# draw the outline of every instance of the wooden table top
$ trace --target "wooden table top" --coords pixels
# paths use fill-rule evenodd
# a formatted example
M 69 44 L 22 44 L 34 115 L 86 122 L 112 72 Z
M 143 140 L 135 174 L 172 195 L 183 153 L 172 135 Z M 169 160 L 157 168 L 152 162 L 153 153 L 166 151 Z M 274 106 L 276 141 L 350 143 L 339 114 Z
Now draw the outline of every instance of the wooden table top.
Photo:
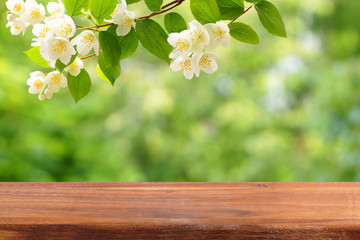
M 308 239 L 360 239 L 360 183 L 0 183 L 0 239 L 185 239 Z

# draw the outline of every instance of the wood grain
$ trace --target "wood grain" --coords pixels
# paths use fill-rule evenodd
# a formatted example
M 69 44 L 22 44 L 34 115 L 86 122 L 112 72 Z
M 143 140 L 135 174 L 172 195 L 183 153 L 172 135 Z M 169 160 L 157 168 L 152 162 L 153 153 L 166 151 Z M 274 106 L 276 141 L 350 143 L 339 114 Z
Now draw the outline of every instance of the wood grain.
M 354 183 L 0 183 L 0 239 L 123 239 L 222 239 L 360 239 L 360 183 Z

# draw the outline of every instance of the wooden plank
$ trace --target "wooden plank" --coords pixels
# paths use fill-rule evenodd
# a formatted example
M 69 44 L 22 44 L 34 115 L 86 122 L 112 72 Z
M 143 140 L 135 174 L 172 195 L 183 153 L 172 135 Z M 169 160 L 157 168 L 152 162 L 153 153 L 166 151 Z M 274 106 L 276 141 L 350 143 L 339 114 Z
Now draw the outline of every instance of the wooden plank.
M 355 183 L 0 183 L 0 239 L 145 239 L 251 239 L 360 239 L 360 183 Z

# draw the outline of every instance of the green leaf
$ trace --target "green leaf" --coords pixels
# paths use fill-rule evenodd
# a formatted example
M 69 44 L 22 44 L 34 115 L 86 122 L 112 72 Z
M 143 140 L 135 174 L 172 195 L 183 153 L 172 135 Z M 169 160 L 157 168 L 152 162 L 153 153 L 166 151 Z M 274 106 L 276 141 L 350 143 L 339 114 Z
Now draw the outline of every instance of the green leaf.
M 89 5 L 91 13 L 92 14 L 94 18 L 98 20 L 98 22 L 102 22 L 104 19 L 109 18 L 111 13 L 115 10 L 117 2 L 117 0 L 89 0 Z
M 256 32 L 248 25 L 242 23 L 236 22 L 229 26 L 230 31 L 230 35 L 237 40 L 240 41 L 251 44 L 258 44 L 259 42 L 259 38 Z
M 156 12 L 160 11 L 163 1 L 164 0 L 145 0 L 145 2 L 150 11 Z
M 83 98 L 89 93 L 91 86 L 91 80 L 89 75 L 85 69 L 82 69 L 79 75 L 75 77 L 69 74 L 67 79 L 68 83 L 68 87 L 76 103 Z
M 169 33 L 177 32 L 177 33 L 187 29 L 187 25 L 184 19 L 180 14 L 173 12 L 165 15 L 164 19 L 164 23 L 165 27 Z
M 104 56 L 103 52 L 102 51 L 99 55 L 98 62 L 97 72 L 100 78 L 106 81 L 107 81 L 113 85 L 118 77 L 120 76 L 121 72 L 121 66 L 119 62 L 118 62 L 116 66 L 111 66 Z
M 220 12 L 216 0 L 205 0 L 207 1 L 201 0 L 190 0 L 190 5 L 192 13 L 196 20 L 197 20 L 202 24 L 211 23 L 215 23 L 215 22 L 220 20 Z
M 125 36 L 118 37 L 118 41 L 120 45 L 121 51 L 120 61 L 127 58 L 134 54 L 137 49 L 139 40 L 135 31 L 135 29 L 133 29 Z
M 116 37 L 119 43 L 121 51 L 120 60 L 126 59 L 127 58 L 134 54 L 137 49 L 139 41 L 135 29 L 132 28 L 130 32 L 125 36 L 117 36 L 116 31 L 117 25 L 112 25 L 112 26 L 108 28 L 107 32 L 111 33 L 112 35 Z
M 263 0 L 263 1 L 258 2 L 255 6 L 256 9 L 261 22 L 268 32 L 274 35 L 282 37 L 287 37 L 286 30 L 284 24 L 284 23 L 280 14 L 276 7 L 271 3 L 267 1 Z
M 40 46 L 36 46 L 24 52 L 33 62 L 45 68 L 50 68 L 48 61 L 47 61 L 41 56 L 40 51 Z
M 60 59 L 57 60 L 55 66 L 60 72 L 64 72 L 63 71 L 65 68 L 73 63 L 77 56 L 77 54 L 76 54 L 72 56 L 70 62 L 66 65 L 60 61 Z
M 220 12 L 221 16 L 221 19 L 226 20 L 231 20 L 236 18 L 240 16 L 244 11 L 244 4 L 243 0 L 216 0 L 219 7 Z
M 116 37 L 110 33 L 105 31 L 101 31 L 99 34 L 99 41 L 104 54 L 105 59 L 110 63 L 110 65 L 116 67 L 120 60 L 121 51 L 119 43 Z
M 81 11 L 82 9 L 87 10 L 89 6 L 89 0 L 64 0 L 64 4 L 67 12 L 71 17 L 74 16 L 81 15 Z
M 140 1 L 142 0 L 127 0 L 126 3 L 127 1 L 127 5 L 128 5 L 139 2 Z
M 136 23 L 136 32 L 139 39 L 141 43 L 144 47 L 146 49 L 151 53 L 170 64 L 169 54 L 172 52 L 172 48 L 167 41 L 168 36 L 164 30 L 159 24 L 154 21 L 150 19 L 146 19 L 142 20 L 138 20 Z

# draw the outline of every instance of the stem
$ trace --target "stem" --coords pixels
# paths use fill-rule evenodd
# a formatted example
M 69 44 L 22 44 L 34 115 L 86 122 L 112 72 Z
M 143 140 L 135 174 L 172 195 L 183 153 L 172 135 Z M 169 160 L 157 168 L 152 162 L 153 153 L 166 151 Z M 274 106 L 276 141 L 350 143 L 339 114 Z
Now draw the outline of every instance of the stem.
M 90 58 L 96 55 L 96 53 L 94 53 L 87 56 L 79 58 L 82 60 L 89 58 Z M 100 50 L 99 53 L 103 51 L 101 50 Z
M 87 29 L 95 31 L 100 31 L 98 30 L 93 28 L 95 27 L 86 27 L 78 25 L 74 25 L 78 28 L 77 30 L 83 29 Z
M 175 0 L 171 2 L 162 6 L 161 8 L 162 10 L 166 9 L 166 8 L 171 6 L 179 2 L 178 0 Z
M 242 14 L 231 21 L 228 25 L 228 26 L 235 22 L 236 20 L 247 12 L 253 7 L 255 6 L 256 2 L 254 3 L 245 10 Z
M 164 10 L 162 10 L 158 12 L 154 12 L 149 15 L 141 17 L 138 18 L 138 20 L 151 18 L 152 17 L 169 11 L 178 6 L 182 4 L 185 0 L 175 0 L 167 4 L 160 8 Z

